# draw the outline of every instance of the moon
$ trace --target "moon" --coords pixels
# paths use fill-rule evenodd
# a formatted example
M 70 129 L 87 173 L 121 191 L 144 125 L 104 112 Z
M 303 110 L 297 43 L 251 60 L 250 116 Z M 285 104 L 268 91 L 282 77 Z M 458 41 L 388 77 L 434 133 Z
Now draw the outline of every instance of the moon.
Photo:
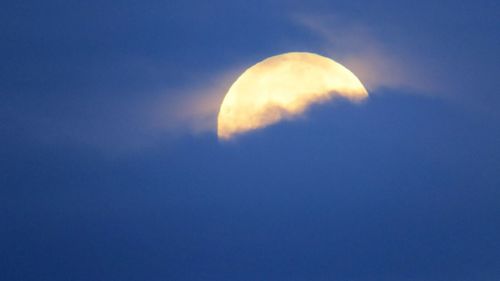
M 347 68 L 329 58 L 316 54 L 304 52 L 291 52 L 270 57 L 250 67 L 234 82 L 225 96 L 219 110 L 217 124 L 217 134 L 220 139 L 227 140 L 237 135 L 255 130 L 301 115 L 312 105 L 328 101 L 335 97 L 342 97 L 354 101 L 359 101 L 368 97 L 368 93 L 358 78 Z

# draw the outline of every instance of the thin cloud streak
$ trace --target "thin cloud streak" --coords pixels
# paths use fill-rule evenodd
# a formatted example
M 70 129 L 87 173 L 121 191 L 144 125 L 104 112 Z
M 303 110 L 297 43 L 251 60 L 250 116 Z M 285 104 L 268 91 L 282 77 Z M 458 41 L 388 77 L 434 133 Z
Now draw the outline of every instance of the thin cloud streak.
M 155 101 L 151 106 L 150 110 L 151 112 L 150 116 L 151 126 L 154 130 L 164 131 L 168 136 L 177 136 L 186 134 L 197 135 L 209 132 L 215 133 L 217 126 L 217 115 L 223 99 L 229 88 L 243 70 L 240 68 L 233 68 L 235 70 L 225 71 L 220 74 L 204 79 L 195 86 L 174 90 Z
M 323 44 L 320 48 L 329 56 L 345 65 L 357 75 L 370 92 L 386 88 L 404 90 L 401 92 L 416 92 L 430 95 L 439 91 L 439 84 L 434 81 L 424 69 L 424 59 L 409 55 L 402 51 L 389 46 L 376 37 L 373 29 L 361 23 L 354 23 L 333 15 L 292 15 L 291 20 L 297 25 L 303 27 L 321 39 Z

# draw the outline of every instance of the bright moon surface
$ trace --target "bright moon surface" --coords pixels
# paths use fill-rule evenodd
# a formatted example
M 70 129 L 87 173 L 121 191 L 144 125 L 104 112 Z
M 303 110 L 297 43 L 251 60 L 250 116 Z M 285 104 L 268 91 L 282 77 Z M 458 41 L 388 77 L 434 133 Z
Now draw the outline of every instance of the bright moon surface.
M 303 52 L 292 52 L 270 57 L 260 62 L 247 69 L 234 83 L 230 88 L 221 105 L 218 116 L 218 138 L 223 139 L 229 139 L 239 134 L 268 126 L 284 119 L 289 119 L 304 113 L 311 105 L 327 101 L 334 97 L 343 97 L 353 101 L 358 101 L 367 97 L 368 93 L 358 78 L 350 71 L 340 64 L 328 58 L 316 54 Z

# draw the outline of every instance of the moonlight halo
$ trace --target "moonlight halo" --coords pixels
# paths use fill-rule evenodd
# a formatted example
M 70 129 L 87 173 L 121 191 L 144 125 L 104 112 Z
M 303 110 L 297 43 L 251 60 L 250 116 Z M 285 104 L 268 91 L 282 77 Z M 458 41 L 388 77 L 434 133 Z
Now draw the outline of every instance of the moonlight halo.
M 267 58 L 247 69 L 231 86 L 220 107 L 217 124 L 217 134 L 220 139 L 230 139 L 236 135 L 271 125 L 285 119 L 289 119 L 304 113 L 311 105 L 327 101 L 336 96 L 346 98 L 352 101 L 358 101 L 366 98 L 369 94 L 358 78 L 350 71 L 340 64 L 328 58 L 316 54 L 304 52 L 291 52 Z

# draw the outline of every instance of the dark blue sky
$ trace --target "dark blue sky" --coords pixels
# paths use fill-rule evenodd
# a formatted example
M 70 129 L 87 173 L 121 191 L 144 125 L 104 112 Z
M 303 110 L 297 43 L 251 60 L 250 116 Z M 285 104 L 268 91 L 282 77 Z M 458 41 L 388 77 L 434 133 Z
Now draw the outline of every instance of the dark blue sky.
M 0 232 L 0 281 L 75 280 L 303 281 L 500 281 L 500 79 L 500 6 L 497 1 L 259 1 L 64 1 L 5 1 L 0 4 Z M 241 70 L 266 57 L 289 51 L 309 51 L 328 55 L 350 67 L 370 89 L 370 97 L 361 105 L 339 100 L 312 108 L 305 118 L 281 123 L 240 137 L 228 143 L 218 141 L 213 129 L 213 111 L 199 113 L 192 100 L 218 101 Z

